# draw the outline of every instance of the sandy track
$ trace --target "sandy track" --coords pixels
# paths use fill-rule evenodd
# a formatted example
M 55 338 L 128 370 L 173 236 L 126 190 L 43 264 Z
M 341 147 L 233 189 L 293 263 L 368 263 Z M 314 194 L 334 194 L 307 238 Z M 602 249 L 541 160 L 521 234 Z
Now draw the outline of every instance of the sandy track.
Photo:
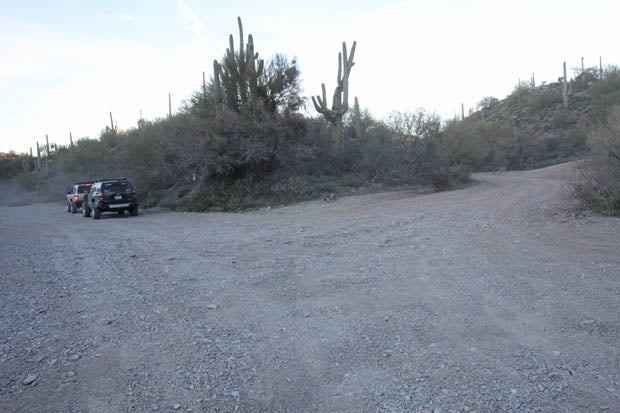
M 240 214 L 147 212 L 135 218 L 106 215 L 98 221 L 66 213 L 61 204 L 0 208 L 1 268 L 0 288 L 0 404 L 7 411 L 357 411 L 533 411 L 620 411 L 620 219 L 588 216 L 575 219 L 565 181 L 570 177 L 569 164 L 529 172 L 475 175 L 480 183 L 462 190 L 427 195 L 399 192 L 348 197 L 332 203 L 316 202 Z M 26 386 L 22 381 L 30 375 L 37 380 Z

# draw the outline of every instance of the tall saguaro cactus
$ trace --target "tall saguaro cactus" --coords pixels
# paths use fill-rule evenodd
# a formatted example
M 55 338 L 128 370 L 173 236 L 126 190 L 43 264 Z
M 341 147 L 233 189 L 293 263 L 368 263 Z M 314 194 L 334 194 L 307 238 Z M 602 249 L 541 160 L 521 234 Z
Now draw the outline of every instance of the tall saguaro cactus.
M 333 125 L 333 136 L 338 149 L 341 154 L 344 150 L 344 139 L 343 134 L 342 119 L 348 108 L 349 76 L 354 63 L 354 57 L 356 45 L 356 41 L 354 41 L 351 50 L 351 54 L 347 56 L 347 49 L 345 41 L 342 45 L 342 51 L 338 56 L 338 68 L 337 85 L 334 92 L 331 108 L 328 108 L 327 103 L 325 83 L 322 84 L 322 96 L 311 97 L 316 110 L 323 115 L 323 117 Z
M 239 34 L 240 38 L 239 51 L 235 51 L 233 34 L 229 35 L 229 46 L 221 63 L 214 59 L 214 73 L 213 84 L 215 93 L 216 105 L 224 104 L 237 111 L 243 108 L 249 108 L 253 116 L 256 108 L 257 92 L 260 80 L 264 70 L 264 60 L 258 58 L 259 54 L 254 51 L 253 35 L 249 34 L 247 42 L 244 46 L 244 38 L 242 22 L 240 17 L 238 17 Z
M 569 101 L 569 93 L 567 77 L 566 62 L 563 62 L 563 80 L 562 89 L 563 105 L 565 109 L 568 109 Z
M 46 156 L 45 161 L 46 169 L 50 168 L 49 167 L 50 148 L 49 139 L 47 133 L 46 136 Z
M 36 166 L 39 171 L 41 170 L 41 149 L 39 144 L 37 140 L 36 146 L 37 154 L 37 161 Z
M 358 99 L 359 98 L 355 97 L 354 102 L 352 113 L 352 120 L 353 130 L 356 138 L 359 139 L 361 138 L 363 131 L 362 119 L 362 115 Z

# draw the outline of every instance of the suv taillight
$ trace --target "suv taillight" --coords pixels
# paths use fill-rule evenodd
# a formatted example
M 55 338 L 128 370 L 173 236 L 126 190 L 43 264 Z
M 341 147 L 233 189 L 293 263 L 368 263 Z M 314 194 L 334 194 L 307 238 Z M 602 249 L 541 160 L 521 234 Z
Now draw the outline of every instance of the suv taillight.
M 136 195 L 138 194 L 134 191 L 130 194 L 134 197 L 138 196 Z
M 98 194 L 98 199 L 102 200 L 103 198 L 103 194 L 101 193 Z

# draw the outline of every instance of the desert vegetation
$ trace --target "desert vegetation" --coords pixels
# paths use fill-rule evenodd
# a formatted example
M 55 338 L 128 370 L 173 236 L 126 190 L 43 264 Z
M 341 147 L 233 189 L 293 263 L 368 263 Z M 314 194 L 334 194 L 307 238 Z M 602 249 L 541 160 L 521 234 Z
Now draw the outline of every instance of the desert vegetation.
M 467 183 L 473 171 L 527 169 L 584 157 L 591 150 L 593 161 L 583 163 L 584 181 L 576 192 L 591 205 L 604 205 L 604 210 L 618 209 L 617 169 L 613 172 L 618 134 L 620 122 L 618 109 L 609 110 L 615 104 L 620 104 L 620 70 L 612 65 L 604 71 L 586 70 L 567 87 L 559 83 L 537 86 L 520 83 L 505 100 L 487 96 L 467 117 L 447 120 L 421 109 L 411 112 L 394 111 L 387 119 L 376 119 L 353 97 L 354 85 L 349 85 L 348 76 L 354 65 L 355 42 L 348 53 L 344 43 L 339 58 L 338 83 L 331 108 L 325 92 L 313 99 L 317 116 L 309 116 L 301 110 L 310 106 L 300 87 L 301 70 L 296 61 L 277 54 L 266 60 L 259 54 L 252 35 L 245 36 L 240 18 L 237 38 L 231 34 L 223 57 L 213 61 L 213 76 L 188 98 L 179 112 L 163 119 L 140 120 L 137 127 L 127 130 L 106 128 L 97 139 L 83 138 L 68 146 L 47 145 L 37 149 L 36 155 L 8 153 L 0 155 L 0 176 L 5 195 L 13 189 L 30 194 L 28 200 L 60 200 L 71 182 L 108 176 L 128 176 L 138 189 L 143 205 L 195 211 L 216 210 L 236 210 L 317 198 L 329 192 L 342 194 L 404 187 L 446 189 Z M 606 162 L 594 160 L 605 156 Z M 607 173 L 595 170 L 604 167 Z
M 591 150 L 591 156 L 579 165 L 580 180 L 574 184 L 575 193 L 585 206 L 599 212 L 611 215 L 620 215 L 620 105 L 616 105 L 609 111 L 606 121 L 591 130 L 588 135 L 588 140 Z

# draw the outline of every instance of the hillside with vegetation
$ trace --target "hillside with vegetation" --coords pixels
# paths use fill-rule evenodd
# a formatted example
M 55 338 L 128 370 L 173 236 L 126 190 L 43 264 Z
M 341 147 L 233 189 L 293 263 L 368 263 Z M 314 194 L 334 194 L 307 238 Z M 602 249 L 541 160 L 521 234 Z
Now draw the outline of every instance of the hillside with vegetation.
M 587 135 L 593 126 L 605 122 L 608 111 L 614 104 L 620 103 L 620 76 L 616 67 L 610 67 L 603 71 L 593 68 L 583 72 L 564 86 L 563 82 L 545 84 L 535 87 L 529 83 L 518 85 L 508 97 L 501 101 L 492 97 L 483 99 L 479 104 L 476 112 L 470 115 L 469 119 L 474 122 L 477 120 L 489 125 L 495 125 L 497 129 L 508 128 L 513 130 L 514 134 L 508 143 L 491 142 L 491 146 L 500 151 L 502 146 L 512 146 L 519 150 L 505 150 L 505 156 L 485 158 L 483 168 L 494 169 L 503 167 L 507 169 L 528 169 L 579 157 L 587 152 Z
M 339 83 L 331 100 L 324 88 L 322 95 L 312 99 L 318 116 L 304 115 L 302 109 L 309 106 L 308 99 L 301 95 L 300 79 L 301 71 L 296 62 L 277 54 L 267 61 L 261 58 L 251 35 L 245 37 L 239 20 L 239 37 L 231 36 L 223 58 L 214 61 L 212 78 L 188 98 L 180 112 L 163 119 L 141 120 L 136 128 L 118 131 L 113 123 L 97 139 L 81 138 L 67 147 L 47 143 L 34 154 L 0 154 L 0 176 L 4 203 L 62 200 L 71 182 L 115 176 L 126 176 L 135 184 L 144 207 L 158 206 L 189 211 L 236 210 L 282 204 L 323 197 L 327 193 L 346 194 L 406 187 L 443 190 L 468 183 L 472 171 L 528 169 L 581 158 L 591 154 L 605 159 L 592 164 L 612 169 L 595 177 L 590 168 L 582 174 L 590 180 L 578 188 L 584 202 L 596 205 L 603 196 L 603 204 L 614 209 L 620 205 L 620 190 L 600 180 L 616 176 L 620 159 L 616 159 L 620 122 L 614 105 L 620 104 L 620 70 L 613 65 L 605 69 L 587 69 L 571 81 L 540 85 L 520 84 L 506 99 L 486 98 L 466 117 L 446 120 L 420 109 L 414 112 L 394 112 L 386 119 L 376 119 L 349 95 L 348 73 L 354 69 L 355 42 L 349 51 L 344 43 L 339 58 Z M 16 193 L 27 195 L 16 199 Z

